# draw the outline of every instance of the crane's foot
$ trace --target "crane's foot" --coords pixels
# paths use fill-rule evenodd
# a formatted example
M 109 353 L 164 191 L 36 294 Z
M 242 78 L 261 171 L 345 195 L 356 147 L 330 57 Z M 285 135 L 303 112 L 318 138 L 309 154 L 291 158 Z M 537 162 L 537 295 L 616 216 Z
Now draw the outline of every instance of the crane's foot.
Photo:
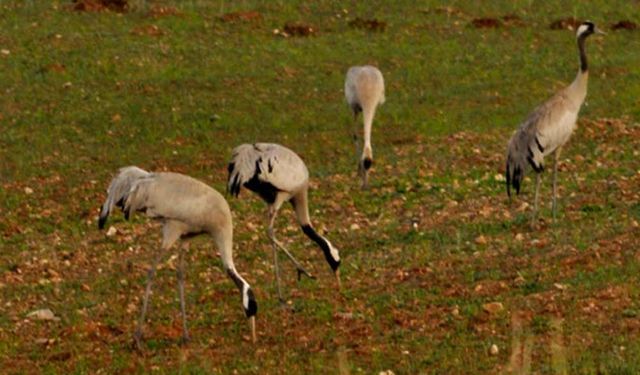
M 304 275 L 311 279 L 316 279 L 316 277 L 312 275 L 302 267 L 298 267 L 297 270 L 297 275 L 298 281 L 300 281 L 302 276 L 303 275 Z
M 138 329 L 134 333 L 132 345 L 134 349 L 140 353 L 144 352 L 143 351 L 143 347 L 142 342 L 143 338 L 142 331 Z
M 183 334 L 179 341 L 179 345 L 182 347 L 186 347 L 191 340 L 191 339 L 188 334 Z
M 288 305 L 286 300 L 280 297 L 281 298 L 278 298 L 280 306 L 281 309 L 285 310 L 289 309 L 289 305 Z

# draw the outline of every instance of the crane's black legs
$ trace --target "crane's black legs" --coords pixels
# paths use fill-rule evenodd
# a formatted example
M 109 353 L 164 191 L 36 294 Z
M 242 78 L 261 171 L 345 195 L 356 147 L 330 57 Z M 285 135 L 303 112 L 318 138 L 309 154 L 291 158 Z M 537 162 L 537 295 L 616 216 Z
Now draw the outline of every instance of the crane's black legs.
M 557 204 L 557 171 L 562 147 L 558 147 L 554 152 L 554 157 L 553 180 L 553 185 L 552 208 L 552 215 L 554 222 L 556 218 Z
M 148 304 L 154 277 L 155 277 L 157 266 L 161 259 L 166 253 L 180 237 L 182 232 L 182 229 L 180 223 L 169 221 L 164 224 L 163 229 L 163 239 L 161 248 L 156 255 L 148 272 L 146 286 L 143 301 L 142 311 L 139 317 L 136 329 L 134 333 L 134 343 L 137 349 L 140 351 L 142 350 L 142 328 L 148 307 Z
M 179 287 L 180 306 L 181 310 L 183 329 L 183 335 L 181 341 L 182 344 L 186 344 L 190 339 L 188 333 L 187 324 L 187 320 L 185 304 L 184 291 L 184 283 L 185 279 L 184 270 L 184 252 L 188 249 L 188 245 L 185 245 L 183 249 L 180 250 L 179 257 L 179 264 L 177 270 L 177 275 Z
M 134 335 L 135 344 L 138 350 L 142 350 L 142 346 L 141 342 L 142 338 L 142 328 L 148 307 L 148 303 L 151 290 L 152 283 L 155 276 L 157 266 L 159 262 L 165 253 L 167 249 L 163 247 L 158 253 L 154 259 L 152 264 L 148 272 L 145 293 L 143 299 L 143 304 L 141 313 L 139 317 L 136 329 Z
M 277 209 L 272 212 L 270 208 L 269 219 L 270 222 L 269 227 L 269 236 L 275 246 L 283 251 L 294 264 L 298 272 L 298 278 L 299 280 L 302 274 L 308 277 L 313 279 L 315 277 L 309 273 L 291 253 L 275 238 L 273 227 L 274 223 L 277 213 Z
M 273 253 L 274 259 L 274 264 L 276 279 L 276 283 L 279 301 L 280 301 L 281 305 L 285 305 L 285 301 L 282 294 L 280 276 L 278 261 L 278 249 L 276 243 L 272 240 Z M 268 233 L 269 231 L 269 236 L 272 237 L 273 232 L 273 228 L 269 228 Z
M 284 303 L 284 299 L 282 295 L 278 262 L 278 257 L 277 253 L 278 249 L 282 250 L 294 264 L 298 272 L 298 280 L 301 276 L 303 274 L 310 278 L 314 278 L 299 262 L 284 246 L 279 243 L 275 237 L 273 226 L 278 210 L 282 203 L 277 200 L 273 205 L 269 206 L 268 214 L 269 218 L 268 235 L 273 245 L 274 263 L 278 293 L 279 298 L 281 303 Z

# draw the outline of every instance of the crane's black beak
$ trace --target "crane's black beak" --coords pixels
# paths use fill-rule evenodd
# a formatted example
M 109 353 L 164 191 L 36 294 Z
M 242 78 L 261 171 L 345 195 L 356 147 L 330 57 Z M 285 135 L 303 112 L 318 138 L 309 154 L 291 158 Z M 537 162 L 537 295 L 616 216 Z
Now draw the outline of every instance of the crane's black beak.
M 256 336 L 255 319 L 255 315 L 250 317 L 249 318 L 249 323 L 251 331 L 252 342 L 255 343 L 256 343 L 257 339 Z

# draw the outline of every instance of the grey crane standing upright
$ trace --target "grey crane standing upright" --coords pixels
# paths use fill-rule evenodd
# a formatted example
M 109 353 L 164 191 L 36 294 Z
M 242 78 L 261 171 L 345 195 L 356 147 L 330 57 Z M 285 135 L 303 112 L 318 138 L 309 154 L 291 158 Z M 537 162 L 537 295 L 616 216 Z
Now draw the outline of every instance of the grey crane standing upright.
M 371 142 L 371 135 L 373 119 L 378 105 L 384 103 L 385 99 L 383 75 L 377 67 L 366 65 L 368 66 L 355 66 L 350 68 L 347 73 L 345 83 L 345 95 L 347 103 L 354 114 L 354 121 L 357 121 L 357 117 L 360 112 L 363 112 L 364 134 L 364 146 L 359 161 L 359 172 L 362 178 L 362 188 L 368 188 L 368 172 L 373 162 L 373 156 Z M 358 152 L 357 132 L 353 135 L 356 146 L 356 152 Z
M 154 259 L 148 274 L 142 309 L 134 336 L 137 347 L 141 349 L 142 328 L 147 310 L 152 283 L 159 261 L 172 247 L 178 239 L 208 233 L 213 239 L 220 253 L 224 269 L 240 291 L 243 309 L 249 321 L 254 343 L 256 339 L 255 330 L 255 316 L 257 312 L 257 304 L 251 287 L 239 274 L 234 265 L 232 252 L 233 230 L 230 208 L 222 195 L 204 183 L 188 176 L 176 173 L 150 173 L 134 166 L 128 166 L 120 169 L 109 185 L 107 198 L 102 206 L 99 218 L 99 229 L 103 228 L 110 213 L 116 206 L 122 209 L 127 220 L 132 212 L 141 211 L 151 218 L 161 220 L 163 224 L 163 238 L 161 247 Z M 183 327 L 183 342 L 189 340 L 184 297 L 184 250 L 180 250 L 179 266 L 177 271 Z
M 232 152 L 232 158 L 228 166 L 229 175 L 228 180 L 228 192 L 237 197 L 242 186 L 256 193 L 269 205 L 268 212 L 268 234 L 273 246 L 274 264 L 278 294 L 281 303 L 285 302 L 281 290 L 278 263 L 278 249 L 282 250 L 296 266 L 299 279 L 301 274 L 312 277 L 280 242 L 275 237 L 273 226 L 278 211 L 283 203 L 289 201 L 294 209 L 299 223 L 304 233 L 320 247 L 328 263 L 335 274 L 339 289 L 340 287 L 339 267 L 341 262 L 338 249 L 333 246 L 326 238 L 318 234 L 311 225 L 308 209 L 308 197 L 309 175 L 307 167 L 299 156 L 291 150 L 278 144 L 268 143 L 258 143 L 254 144 L 243 144 L 235 148 Z
M 507 149 L 506 174 L 506 182 L 507 192 L 510 198 L 512 186 L 518 194 L 527 168 L 531 167 L 536 173 L 536 182 L 534 202 L 534 211 L 532 217 L 532 226 L 535 222 L 538 210 L 538 199 L 541 180 L 541 173 L 544 168 L 544 157 L 552 153 L 554 154 L 552 212 L 555 220 L 557 205 L 557 172 L 558 162 L 562 148 L 569 139 L 575 128 L 578 114 L 587 94 L 588 66 L 585 48 L 585 41 L 587 37 L 595 33 L 604 34 L 591 21 L 585 21 L 578 27 L 576 35 L 580 61 L 580 67 L 576 77 L 572 83 L 558 92 L 554 96 L 534 110 L 510 139 Z

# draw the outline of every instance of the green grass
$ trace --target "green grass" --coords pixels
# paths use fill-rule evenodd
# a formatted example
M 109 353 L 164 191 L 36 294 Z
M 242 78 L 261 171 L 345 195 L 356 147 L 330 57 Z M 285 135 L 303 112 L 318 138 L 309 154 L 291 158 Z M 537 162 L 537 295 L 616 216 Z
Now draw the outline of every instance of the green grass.
M 253 1 L 132 1 L 132 10 L 124 14 L 73 12 L 67 1 L 5 1 L 0 4 L 0 305 L 0 367 L 11 373 L 228 373 L 375 373 L 391 369 L 397 374 L 502 373 L 527 366 L 512 361 L 514 337 L 530 337 L 532 373 L 559 373 L 551 358 L 552 322 L 560 317 L 569 373 L 631 374 L 639 371 L 638 281 L 639 161 L 640 44 L 636 31 L 610 30 L 610 25 L 624 19 L 640 22 L 634 2 L 597 0 L 578 4 L 524 1 L 462 2 Z M 342 251 L 344 292 L 339 296 L 320 254 L 296 228 L 288 207 L 277 221 L 279 236 L 319 279 L 296 283 L 294 270 L 285 262 L 286 291 L 297 312 L 283 312 L 277 305 L 263 203 L 249 193 L 230 200 L 235 220 L 235 256 L 239 271 L 254 285 L 260 306 L 257 345 L 249 344 L 237 293 L 223 273 L 209 238 L 193 239 L 188 259 L 187 294 L 192 341 L 186 349 L 178 346 L 180 322 L 172 261 L 165 263 L 155 284 L 144 355 L 129 349 L 151 251 L 159 245 L 160 229 L 138 215 L 129 224 L 118 214 L 109 220 L 119 233 L 111 238 L 96 229 L 96 216 L 110 178 L 119 167 L 134 164 L 149 170 L 171 170 L 193 175 L 224 192 L 227 160 L 234 145 L 260 140 L 286 144 L 303 156 L 312 174 L 311 211 L 314 221 Z M 529 111 L 574 78 L 578 65 L 573 31 L 548 29 L 552 21 L 570 16 L 594 21 L 609 33 L 586 42 L 591 70 L 587 103 L 582 110 L 578 130 L 562 154 L 559 221 L 553 224 L 549 207 L 550 174 L 544 175 L 540 229 L 530 230 L 529 225 L 532 179 L 525 180 L 524 193 L 509 205 L 500 179 L 507 139 Z M 373 138 L 376 160 L 369 191 L 360 191 L 355 174 L 355 156 L 350 134 L 353 123 L 342 94 L 345 71 L 355 64 L 376 64 L 385 76 L 387 101 L 375 116 Z M 476 30 L 470 23 L 473 18 L 518 15 L 522 25 Z M 285 38 L 273 33 L 292 20 L 314 26 L 315 36 Z M 354 29 L 347 23 L 357 17 L 379 19 L 388 25 L 383 33 Z M 62 320 L 50 323 L 25 320 L 27 312 L 50 307 Z M 224 22 L 220 16 L 235 11 L 258 11 L 261 20 Z M 498 300 L 505 310 L 494 316 L 484 311 L 483 305 Z M 178 14 L 153 16 L 156 6 L 172 7 Z M 487 353 L 493 343 L 501 349 L 496 357 Z

